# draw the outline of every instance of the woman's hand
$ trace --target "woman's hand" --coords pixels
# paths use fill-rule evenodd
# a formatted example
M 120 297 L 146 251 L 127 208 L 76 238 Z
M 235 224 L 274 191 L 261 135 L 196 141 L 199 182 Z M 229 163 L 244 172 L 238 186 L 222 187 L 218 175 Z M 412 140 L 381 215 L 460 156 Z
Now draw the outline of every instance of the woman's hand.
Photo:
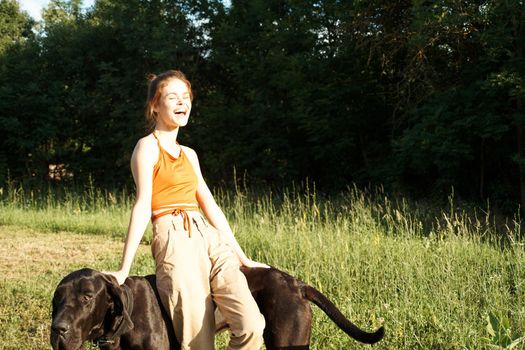
M 270 266 L 266 264 L 254 261 L 247 258 L 240 260 L 242 266 L 244 266 L 250 268 L 270 268 Z
M 124 283 L 128 276 L 128 274 L 123 271 L 119 271 L 121 270 L 117 271 L 110 272 L 106 271 L 101 272 L 103 273 L 115 277 L 119 285 L 125 284 Z

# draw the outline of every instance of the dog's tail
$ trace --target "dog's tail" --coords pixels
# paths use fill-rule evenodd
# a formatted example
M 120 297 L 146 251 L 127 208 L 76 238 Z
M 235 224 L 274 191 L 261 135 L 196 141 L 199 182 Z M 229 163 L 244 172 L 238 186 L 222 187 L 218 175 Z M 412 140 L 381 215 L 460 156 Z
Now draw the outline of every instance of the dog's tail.
M 363 331 L 346 318 L 330 300 L 315 288 L 306 284 L 304 284 L 303 291 L 304 297 L 315 304 L 325 312 L 330 319 L 334 321 L 334 323 L 346 333 L 353 338 L 358 341 L 369 344 L 373 344 L 381 340 L 384 335 L 384 327 L 381 327 L 374 332 L 369 332 Z

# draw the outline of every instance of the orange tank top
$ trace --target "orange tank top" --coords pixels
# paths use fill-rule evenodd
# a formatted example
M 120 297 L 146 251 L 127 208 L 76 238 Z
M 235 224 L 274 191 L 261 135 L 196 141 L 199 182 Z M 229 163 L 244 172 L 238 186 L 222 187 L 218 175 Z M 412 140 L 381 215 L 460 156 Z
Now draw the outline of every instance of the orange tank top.
M 159 140 L 154 133 L 159 149 L 159 155 L 158 160 L 153 169 L 152 196 L 152 212 L 160 210 L 160 212 L 152 216 L 152 221 L 162 216 L 187 210 L 198 210 L 198 204 L 196 196 L 198 181 L 192 165 L 182 149 L 180 151 L 179 157 L 175 158 L 162 147 Z

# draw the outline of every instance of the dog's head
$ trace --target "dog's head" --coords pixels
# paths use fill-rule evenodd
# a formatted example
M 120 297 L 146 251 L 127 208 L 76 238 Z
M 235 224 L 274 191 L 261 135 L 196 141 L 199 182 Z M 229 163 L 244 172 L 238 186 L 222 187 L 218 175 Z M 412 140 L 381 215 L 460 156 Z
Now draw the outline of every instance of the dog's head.
M 54 350 L 76 350 L 81 348 L 84 341 L 98 339 L 102 337 L 110 337 L 119 329 L 133 329 L 133 324 L 127 311 L 129 299 L 124 291 L 118 284 L 115 278 L 90 269 L 82 269 L 73 272 L 66 276 L 58 285 L 55 291 L 52 302 L 52 320 L 50 341 Z

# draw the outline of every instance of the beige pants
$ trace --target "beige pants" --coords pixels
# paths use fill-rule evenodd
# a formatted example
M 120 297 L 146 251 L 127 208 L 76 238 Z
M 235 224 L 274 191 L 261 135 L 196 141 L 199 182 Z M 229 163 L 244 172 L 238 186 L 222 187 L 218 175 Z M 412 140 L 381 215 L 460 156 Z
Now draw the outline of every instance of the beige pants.
M 228 349 L 260 349 L 263 342 L 262 336 L 265 324 L 264 318 L 250 292 L 244 275 L 240 272 L 238 259 L 232 248 L 221 239 L 221 234 L 199 214 L 191 212 L 191 235 L 185 230 L 182 216 L 167 215 L 156 220 L 153 225 L 154 235 L 152 246 L 152 252 L 156 262 L 157 287 L 163 304 L 173 322 L 176 337 L 181 343 L 181 349 L 209 350 L 214 349 L 215 324 L 214 311 L 216 305 L 229 326 L 231 333 Z

